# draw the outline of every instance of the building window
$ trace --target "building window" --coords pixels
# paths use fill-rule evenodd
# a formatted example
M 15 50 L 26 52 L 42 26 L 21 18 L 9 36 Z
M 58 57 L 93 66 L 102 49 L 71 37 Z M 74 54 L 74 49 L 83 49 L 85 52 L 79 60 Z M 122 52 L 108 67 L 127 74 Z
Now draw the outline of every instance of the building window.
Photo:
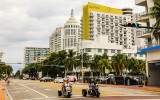
M 113 49 L 111 49 L 111 53 L 115 53 L 115 50 Z
M 98 52 L 101 53 L 102 51 L 102 49 L 98 49 Z
M 108 50 L 106 49 L 104 49 L 104 53 L 108 53 Z
M 71 35 L 75 35 L 75 29 L 71 29 Z
M 137 57 L 137 54 L 134 54 L 134 57 Z
M 100 17 L 100 14 L 97 14 L 97 17 Z
M 141 55 L 140 53 L 140 57 L 143 57 L 142 53 Z
M 131 57 L 131 53 L 129 53 L 128 56 Z
M 70 45 L 70 38 L 68 38 L 68 48 Z
M 117 53 L 120 54 L 121 54 L 121 50 L 117 50 Z
M 86 47 L 85 52 L 91 52 L 91 48 L 87 48 Z
M 71 38 L 71 46 L 73 46 L 73 38 Z
M 76 38 L 74 38 L 74 46 L 76 46 Z

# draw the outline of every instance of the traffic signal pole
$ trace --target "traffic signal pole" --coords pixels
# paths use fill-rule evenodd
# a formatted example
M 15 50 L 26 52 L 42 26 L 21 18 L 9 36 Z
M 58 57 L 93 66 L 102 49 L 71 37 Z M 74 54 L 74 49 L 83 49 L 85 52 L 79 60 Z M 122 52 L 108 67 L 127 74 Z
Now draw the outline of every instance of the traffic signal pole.
M 128 27 L 143 28 L 152 29 L 160 29 L 160 27 L 150 27 L 144 26 L 140 26 L 140 24 L 136 23 L 128 23 L 126 24 L 121 24 L 121 26 Z

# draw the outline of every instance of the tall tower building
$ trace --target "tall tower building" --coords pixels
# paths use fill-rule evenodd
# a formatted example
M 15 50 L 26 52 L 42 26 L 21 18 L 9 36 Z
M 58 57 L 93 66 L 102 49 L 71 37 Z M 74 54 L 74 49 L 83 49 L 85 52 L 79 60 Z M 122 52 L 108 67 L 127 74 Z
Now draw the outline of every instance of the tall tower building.
M 64 50 L 66 50 L 73 49 L 76 45 L 77 42 L 81 40 L 80 27 L 80 26 L 79 22 L 75 19 L 73 9 L 71 11 L 71 15 L 68 21 L 66 21 L 66 23 L 64 25 L 64 33 L 63 40 Z
M 75 19 L 73 10 L 72 8 L 71 13 L 69 20 L 68 19 L 64 25 L 64 27 L 56 28 L 56 30 L 54 30 L 54 31 L 51 35 L 49 39 L 49 42 L 50 52 L 57 52 L 62 50 L 66 50 L 66 51 L 70 49 L 73 49 L 76 45 L 77 42 L 81 40 L 80 27 L 80 26 L 79 22 Z

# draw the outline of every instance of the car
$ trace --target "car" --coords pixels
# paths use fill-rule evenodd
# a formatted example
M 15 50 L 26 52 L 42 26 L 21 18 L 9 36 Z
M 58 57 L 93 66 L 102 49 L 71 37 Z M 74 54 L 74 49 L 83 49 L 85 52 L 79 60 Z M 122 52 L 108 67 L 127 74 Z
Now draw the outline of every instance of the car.
M 74 82 L 74 80 L 77 81 L 77 77 L 72 75 L 71 76 L 67 76 L 67 80 L 68 78 L 70 82 Z
M 63 78 L 62 77 L 58 77 L 56 78 L 55 78 L 54 82 L 57 83 L 63 83 Z
M 35 80 L 35 77 L 31 77 L 31 80 Z
M 51 82 L 52 80 L 52 78 L 50 77 L 44 77 L 40 79 L 40 82 Z
M 27 80 L 27 78 L 25 77 L 23 77 L 23 80 Z

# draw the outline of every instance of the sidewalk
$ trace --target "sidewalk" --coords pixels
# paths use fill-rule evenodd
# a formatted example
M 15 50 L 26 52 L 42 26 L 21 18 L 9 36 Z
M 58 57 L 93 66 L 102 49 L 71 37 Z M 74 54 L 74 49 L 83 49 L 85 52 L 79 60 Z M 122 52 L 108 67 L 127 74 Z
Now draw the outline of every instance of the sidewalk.
M 160 87 L 150 86 L 137 87 L 139 86 L 137 85 L 133 85 L 129 86 L 123 85 L 117 85 L 103 84 L 96 84 L 103 87 L 109 87 L 120 88 L 133 89 L 145 91 L 158 92 L 160 92 Z M 75 84 L 80 85 L 88 85 L 88 83 L 83 83 L 75 82 Z M 73 85 L 74 83 L 73 81 L 73 83 L 71 82 Z

